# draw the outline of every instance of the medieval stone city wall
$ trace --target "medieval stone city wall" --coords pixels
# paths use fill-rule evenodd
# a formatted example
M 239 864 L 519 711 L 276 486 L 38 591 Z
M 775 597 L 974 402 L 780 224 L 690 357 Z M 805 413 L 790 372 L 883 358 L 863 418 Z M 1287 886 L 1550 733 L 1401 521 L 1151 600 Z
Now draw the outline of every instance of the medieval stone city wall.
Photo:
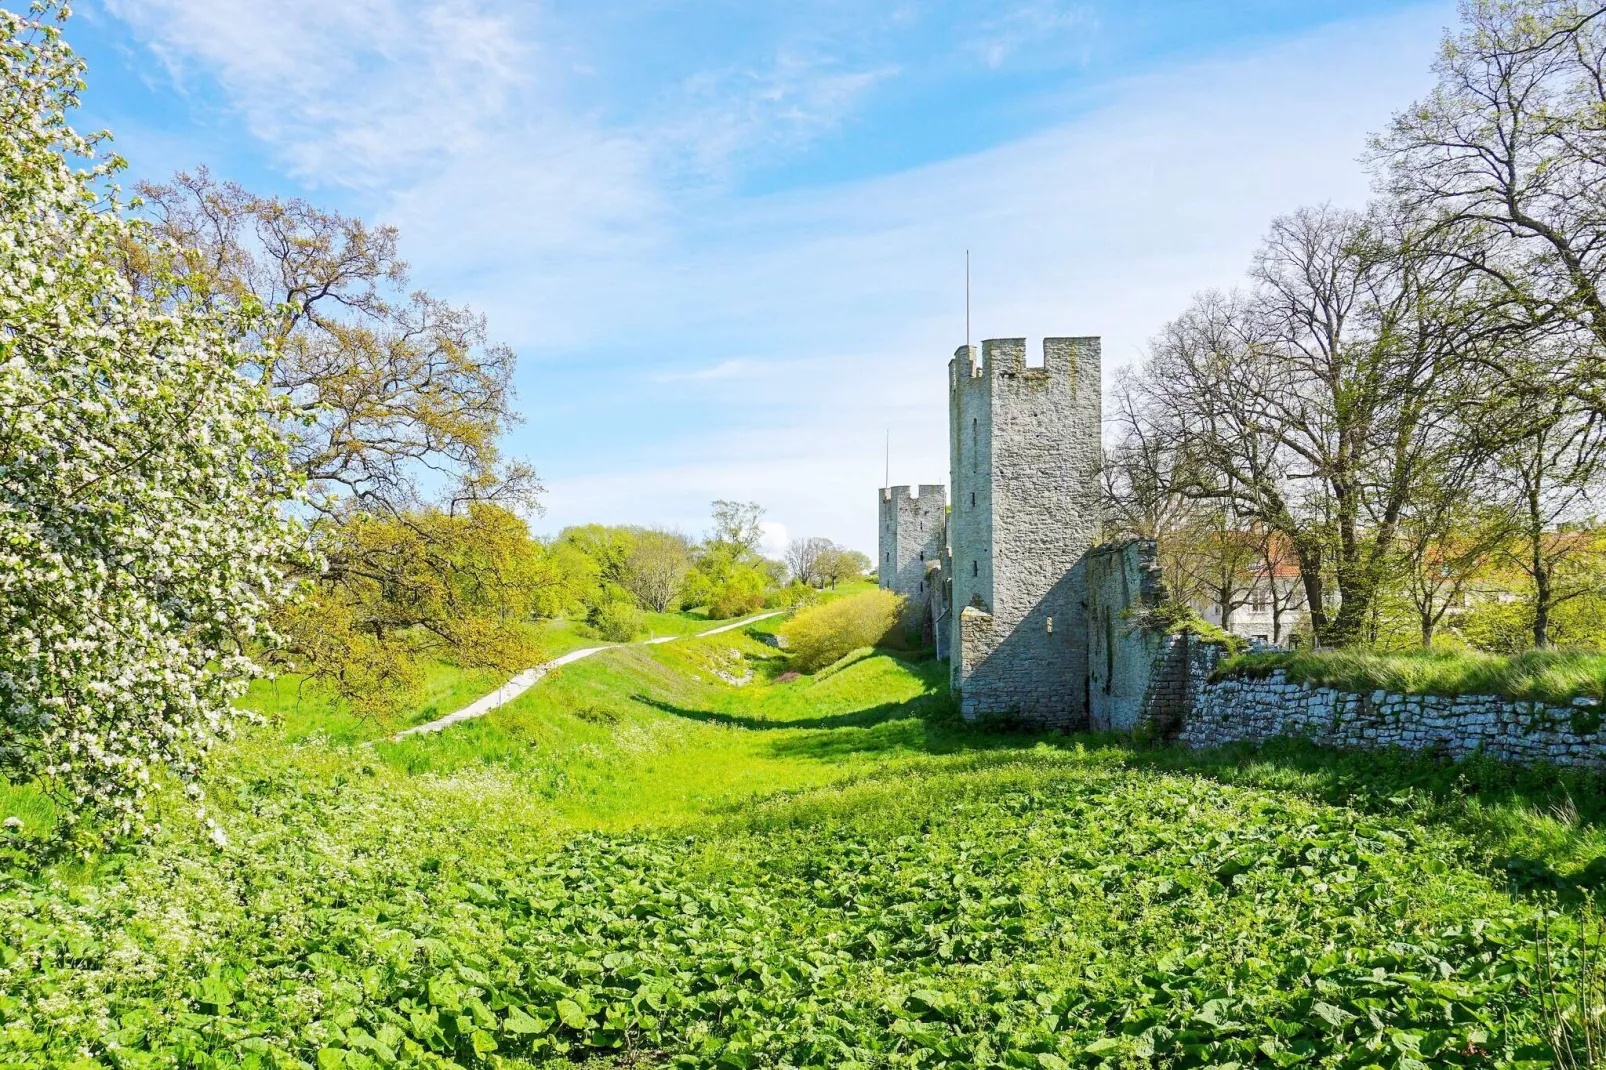
M 1042 366 L 1027 366 L 1025 339 L 985 340 L 978 366 L 971 348 L 962 346 L 951 365 L 951 471 L 955 494 L 950 530 L 954 605 L 959 611 L 953 675 L 964 717 L 1007 716 L 1044 727 L 1081 728 L 1088 726 L 1088 637 L 1084 557 L 1095 542 L 1099 526 L 1101 401 L 1100 348 L 1097 338 L 1045 338 Z
M 1494 696 L 1460 696 L 1403 695 L 1379 691 L 1355 693 L 1291 682 L 1278 670 L 1261 679 L 1226 679 L 1205 685 L 1178 738 L 1187 746 L 1203 748 L 1238 742 L 1261 743 L 1276 737 L 1299 737 L 1324 746 L 1347 748 L 1398 747 L 1458 758 L 1480 752 L 1493 758 L 1520 763 L 1543 761 L 1563 765 L 1606 766 L 1606 730 L 1597 701 L 1582 697 L 1565 706 L 1509 700 Z
M 990 551 L 990 521 L 992 506 L 992 382 L 984 373 L 976 346 L 960 347 L 950 364 L 950 483 L 953 495 L 949 518 L 950 586 L 952 633 L 952 684 L 957 691 L 962 678 L 963 644 L 959 631 L 959 612 L 968 607 L 990 614 L 992 605 L 992 561 Z
M 1373 693 L 1354 694 L 1290 683 L 1280 671 L 1264 679 L 1210 680 L 1228 648 L 1168 625 L 1167 598 L 1152 539 L 1093 546 L 1100 524 L 1101 346 L 1097 338 L 1051 338 L 1044 341 L 1042 366 L 1028 366 L 1024 339 L 996 339 L 958 349 L 950 365 L 950 503 L 939 484 L 884 489 L 880 496 L 882 585 L 908 596 L 934 628 L 938 655 L 947 659 L 964 718 L 1009 718 L 1039 727 L 1131 731 L 1200 748 L 1293 735 L 1333 747 L 1401 747 L 1458 757 L 1480 751 L 1506 761 L 1606 765 L 1606 732 L 1596 700 L 1579 698 L 1567 707 L 1511 701 L 1489 696 L 1450 698 Z

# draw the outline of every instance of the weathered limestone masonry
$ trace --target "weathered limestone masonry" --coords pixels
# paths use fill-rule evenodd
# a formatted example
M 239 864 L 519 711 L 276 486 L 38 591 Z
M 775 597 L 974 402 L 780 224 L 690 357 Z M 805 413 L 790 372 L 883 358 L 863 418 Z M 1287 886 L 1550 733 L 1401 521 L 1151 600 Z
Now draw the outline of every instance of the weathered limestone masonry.
M 1179 736 L 1195 710 L 1214 670 L 1229 652 L 1223 643 L 1205 640 L 1188 632 L 1168 633 L 1158 633 L 1159 651 L 1149 670 L 1148 683 L 1141 706 L 1141 720 L 1135 727 L 1154 738 L 1173 739 Z
M 979 362 L 974 347 L 960 347 L 950 365 L 950 479 L 954 494 L 949 533 L 953 606 L 950 657 L 952 680 L 966 718 L 1004 714 L 1041 726 L 1084 729 L 1089 723 L 1087 590 L 1084 558 L 1098 534 L 1101 409 L 1100 341 L 1090 338 L 1045 338 L 1043 366 L 1027 367 L 1025 339 L 995 339 L 982 342 Z
M 1206 680 L 1226 650 L 1186 632 L 1172 633 L 1153 618 L 1168 599 L 1153 539 L 1131 539 L 1095 547 L 1086 557 L 1090 700 L 1089 725 L 1094 731 L 1139 731 L 1158 737 L 1175 736 L 1182 726 Z
M 1155 565 L 1155 543 L 1151 540 L 1132 540 L 1098 546 L 1086 555 L 1087 619 L 1089 634 L 1089 725 L 1094 731 L 1135 729 L 1144 715 L 1143 706 L 1152 665 L 1160 658 L 1163 634 L 1142 626 L 1143 614 L 1158 607 L 1166 598 L 1161 572 Z
M 946 485 L 918 485 L 917 496 L 911 496 L 909 486 L 897 486 L 881 489 L 879 497 L 880 514 L 878 567 L 881 586 L 905 597 L 908 601 L 910 621 L 924 622 L 930 619 L 934 583 L 941 581 L 941 574 L 931 575 L 933 570 L 939 570 L 946 543 Z
M 1543 761 L 1566 765 L 1606 766 L 1606 729 L 1596 700 L 1577 698 L 1570 707 L 1516 701 L 1490 696 L 1445 697 L 1381 692 L 1353 693 L 1289 682 L 1282 671 L 1260 679 L 1228 679 L 1205 686 L 1179 738 L 1190 747 L 1210 747 L 1238 741 L 1262 742 L 1277 736 L 1303 737 L 1325 746 L 1352 748 L 1398 747 L 1437 752 L 1457 759 L 1479 751 L 1501 760 L 1525 763 Z

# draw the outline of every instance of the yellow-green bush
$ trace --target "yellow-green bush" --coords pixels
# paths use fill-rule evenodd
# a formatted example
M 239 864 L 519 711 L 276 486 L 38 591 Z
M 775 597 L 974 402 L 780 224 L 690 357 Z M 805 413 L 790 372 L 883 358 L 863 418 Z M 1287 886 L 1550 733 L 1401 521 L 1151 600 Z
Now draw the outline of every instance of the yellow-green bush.
M 781 629 L 792 652 L 792 667 L 801 672 L 812 672 L 832 663 L 857 648 L 876 645 L 892 630 L 901 615 L 904 599 L 888 590 L 878 589 L 863 594 L 835 600 L 803 609 Z
M 728 579 L 713 590 L 708 609 L 708 619 L 723 619 L 734 618 L 756 612 L 764 607 L 766 583 L 765 577 L 757 569 L 749 567 L 738 567 L 732 571 Z

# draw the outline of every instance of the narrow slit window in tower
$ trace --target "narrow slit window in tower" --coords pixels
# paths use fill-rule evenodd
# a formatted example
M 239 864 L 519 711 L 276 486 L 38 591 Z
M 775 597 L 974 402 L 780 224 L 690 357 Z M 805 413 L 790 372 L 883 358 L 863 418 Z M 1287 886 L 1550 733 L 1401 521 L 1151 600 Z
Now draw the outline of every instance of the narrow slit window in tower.
M 973 577 L 979 576 L 979 565 L 977 561 L 973 560 Z

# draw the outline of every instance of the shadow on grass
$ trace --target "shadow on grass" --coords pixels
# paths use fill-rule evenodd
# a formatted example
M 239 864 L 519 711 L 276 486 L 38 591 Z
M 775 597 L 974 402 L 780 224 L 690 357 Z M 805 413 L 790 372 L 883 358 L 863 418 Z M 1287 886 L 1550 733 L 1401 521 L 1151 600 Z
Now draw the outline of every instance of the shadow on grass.
M 854 710 L 815 716 L 793 717 L 721 711 L 688 706 L 640 692 L 631 696 L 633 701 L 676 717 L 707 724 L 775 734 L 769 741 L 770 752 L 777 757 L 837 761 L 912 752 L 934 755 L 1028 749 L 1045 742 L 1062 747 L 1072 740 L 1062 732 L 1045 733 L 999 725 L 978 726 L 961 721 L 944 680 L 932 679 L 923 693 L 902 702 L 884 702 Z M 836 672 L 856 662 L 851 661 L 833 667 Z M 861 659 L 876 656 L 867 650 Z M 930 668 L 915 661 L 916 669 Z
M 1085 751 L 1094 759 L 1134 771 L 1204 776 L 1229 785 L 1289 795 L 1375 814 L 1406 824 L 1450 832 L 1457 864 L 1480 870 L 1518 895 L 1554 895 L 1563 902 L 1606 899 L 1606 771 L 1508 764 L 1478 756 L 1455 761 L 1437 755 L 1396 750 L 1343 752 L 1291 739 L 1193 752 L 1173 744 L 1139 742 L 1126 735 L 1044 733 L 968 724 L 959 719 L 943 678 L 930 673 L 926 692 L 904 702 L 882 702 L 859 709 L 815 716 L 791 717 L 702 709 L 636 693 L 635 700 L 675 717 L 771 734 L 767 745 L 776 756 L 832 762 L 899 754 L 1006 756 L 1039 747 Z
M 941 713 L 947 701 L 934 693 L 928 693 L 907 702 L 881 704 L 863 709 L 828 715 L 798 718 L 771 718 L 759 715 L 731 713 L 687 707 L 642 693 L 631 695 L 632 701 L 687 720 L 757 731 L 796 730 L 824 730 L 854 728 L 871 728 L 891 722 L 914 719 L 925 723 Z

